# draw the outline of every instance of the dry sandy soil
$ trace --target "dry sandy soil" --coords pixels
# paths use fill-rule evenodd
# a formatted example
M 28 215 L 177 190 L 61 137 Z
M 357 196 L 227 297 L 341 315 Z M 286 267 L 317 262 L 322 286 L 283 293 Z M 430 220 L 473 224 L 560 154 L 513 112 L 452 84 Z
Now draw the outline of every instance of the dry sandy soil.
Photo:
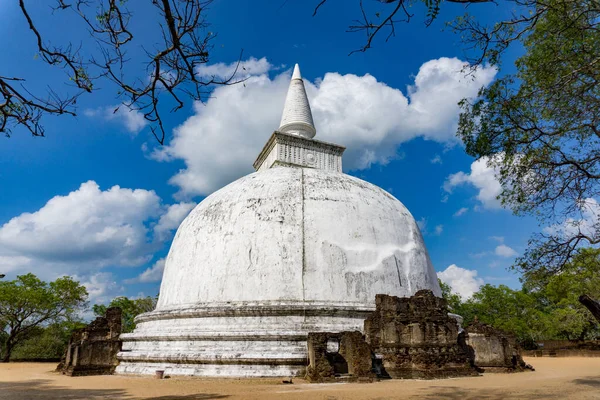
M 488 374 L 478 377 L 428 381 L 406 380 L 390 380 L 373 383 L 353 384 L 310 384 L 294 378 L 294 384 L 282 384 L 281 379 L 210 379 L 176 378 L 157 380 L 150 377 L 100 376 L 71 378 L 52 372 L 54 365 L 38 363 L 22 363 L 0 364 L 0 399 L 22 400 L 27 399 L 117 399 L 178 400 L 239 399 L 300 399 L 304 400 L 321 399 L 449 399 L 453 400 L 484 399 L 494 400 L 507 399 L 600 399 L 600 358 L 533 358 L 526 361 L 534 365 L 537 371 L 512 374 Z

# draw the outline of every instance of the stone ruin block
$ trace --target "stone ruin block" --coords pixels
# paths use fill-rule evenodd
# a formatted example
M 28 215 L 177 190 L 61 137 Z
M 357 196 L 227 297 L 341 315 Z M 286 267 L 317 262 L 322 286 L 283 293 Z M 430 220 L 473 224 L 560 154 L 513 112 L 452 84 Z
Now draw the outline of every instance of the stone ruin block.
M 483 372 L 507 372 L 522 371 L 533 368 L 525 363 L 522 357 L 520 348 L 514 336 L 485 324 L 481 323 L 476 318 L 465 330 L 464 344 L 473 361 L 474 366 L 478 368 Z
M 355 331 L 353 332 L 341 332 L 337 333 L 325 332 L 309 333 L 307 342 L 310 364 L 307 370 L 307 379 L 312 382 L 320 382 L 331 381 L 341 377 L 351 381 L 372 381 L 375 375 L 372 371 L 372 353 L 370 347 L 364 340 L 362 333 Z
M 364 327 L 366 341 L 377 356 L 383 360 L 383 368 L 393 378 L 409 378 L 430 379 L 477 375 L 477 371 L 471 364 L 465 349 L 458 344 L 459 327 L 456 320 L 448 315 L 447 301 L 437 297 L 429 290 L 420 290 L 413 297 L 407 298 L 378 294 L 376 298 L 376 309 L 370 317 L 365 320 Z
M 104 317 L 98 317 L 87 326 L 73 332 L 66 350 L 64 358 L 58 366 L 56 370 L 70 376 L 99 375 L 112 374 L 118 363 L 116 355 L 121 349 L 121 343 L 120 336 L 122 328 L 122 313 L 121 309 L 117 307 L 112 308 L 108 308 Z

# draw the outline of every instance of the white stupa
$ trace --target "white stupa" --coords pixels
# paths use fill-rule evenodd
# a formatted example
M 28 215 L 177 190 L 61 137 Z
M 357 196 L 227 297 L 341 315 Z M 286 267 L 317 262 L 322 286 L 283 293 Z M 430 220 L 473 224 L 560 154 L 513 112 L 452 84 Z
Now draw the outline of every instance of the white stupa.
M 139 315 L 134 333 L 122 335 L 123 347 L 117 372 L 151 374 L 160 368 L 173 375 L 226 376 L 291 376 L 307 365 L 307 333 L 313 331 L 363 330 L 363 319 L 375 308 L 375 294 L 409 296 L 422 289 L 429 289 L 439 296 L 441 292 L 421 234 L 413 217 L 400 201 L 375 185 L 342 173 L 342 155 L 344 147 L 311 139 L 316 133 L 300 70 L 296 64 L 286 100 L 279 130 L 272 134 L 254 164 L 256 171 L 211 194 L 192 211 L 178 229 L 167 258 L 156 311 Z

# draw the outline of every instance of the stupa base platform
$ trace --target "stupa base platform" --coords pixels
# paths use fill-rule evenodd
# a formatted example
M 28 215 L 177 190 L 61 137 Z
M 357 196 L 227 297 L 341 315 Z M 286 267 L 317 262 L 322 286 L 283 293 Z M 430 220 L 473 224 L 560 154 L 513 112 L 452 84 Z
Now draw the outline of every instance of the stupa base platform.
M 369 304 L 290 301 L 278 302 L 208 304 L 175 309 L 163 309 L 141 315 L 136 319 L 137 325 L 134 333 L 121 335 L 123 346 L 118 358 L 120 362 L 116 370 L 116 374 L 137 374 L 154 375 L 156 370 L 164 370 L 166 375 L 177 375 L 215 377 L 286 377 L 295 376 L 304 371 L 308 363 L 307 342 L 308 333 L 355 330 L 362 331 L 365 318 L 376 308 Z
M 248 377 L 293 377 L 301 375 L 305 370 L 305 360 L 300 360 L 302 365 L 289 365 L 293 362 L 297 362 L 299 360 L 293 360 L 289 363 L 282 365 L 273 365 L 271 359 L 262 364 L 253 362 L 262 362 L 258 360 L 251 360 L 252 363 L 246 363 L 248 360 L 241 360 L 235 363 L 223 363 L 217 364 L 213 361 L 209 360 L 198 360 L 197 363 L 184 363 L 179 360 L 175 360 L 178 362 L 136 362 L 122 361 L 116 371 L 116 374 L 154 375 L 157 370 L 164 370 L 166 375 L 190 376 L 207 377 L 223 377 L 227 378 Z

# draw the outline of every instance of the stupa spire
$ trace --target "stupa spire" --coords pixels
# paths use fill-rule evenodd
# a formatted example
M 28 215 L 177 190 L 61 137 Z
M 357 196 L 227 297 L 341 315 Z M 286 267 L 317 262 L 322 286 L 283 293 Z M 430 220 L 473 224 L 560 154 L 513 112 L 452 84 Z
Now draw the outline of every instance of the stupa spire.
M 298 64 L 295 64 L 294 70 L 286 98 L 280 125 L 278 131 L 312 139 L 316 133 L 309 103 Z

